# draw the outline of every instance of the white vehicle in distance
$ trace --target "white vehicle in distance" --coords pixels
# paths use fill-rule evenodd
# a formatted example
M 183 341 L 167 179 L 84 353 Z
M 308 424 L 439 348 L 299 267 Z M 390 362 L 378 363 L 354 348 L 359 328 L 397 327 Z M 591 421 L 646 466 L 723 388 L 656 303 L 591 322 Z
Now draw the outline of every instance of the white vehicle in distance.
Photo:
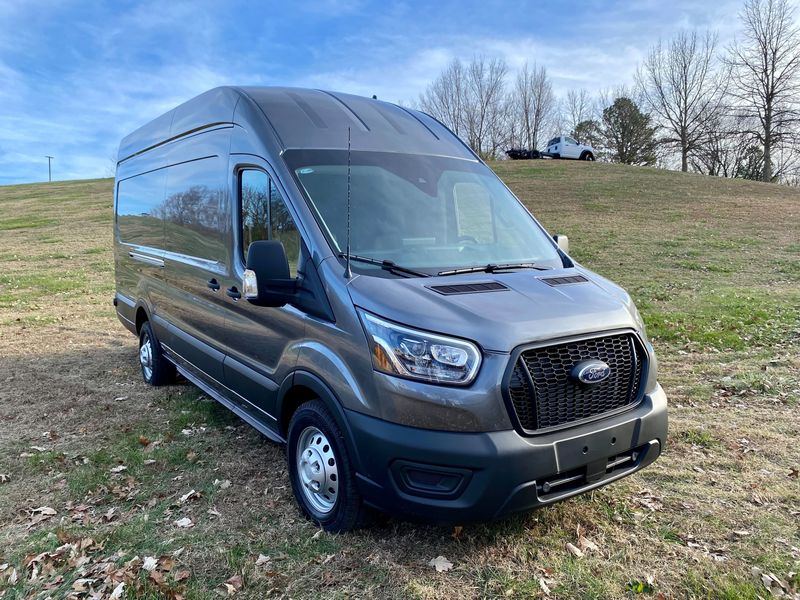
M 595 161 L 595 150 L 590 146 L 581 144 L 572 137 L 562 136 L 555 137 L 548 141 L 546 150 L 540 154 L 556 159 L 574 159 L 590 161 Z

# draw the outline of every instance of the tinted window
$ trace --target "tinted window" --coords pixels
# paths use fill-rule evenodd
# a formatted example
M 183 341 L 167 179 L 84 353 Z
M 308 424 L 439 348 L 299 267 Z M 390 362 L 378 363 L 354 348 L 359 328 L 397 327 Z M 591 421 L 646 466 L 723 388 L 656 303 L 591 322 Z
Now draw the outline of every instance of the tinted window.
M 284 245 L 292 274 L 296 274 L 300 251 L 300 235 L 295 223 L 276 185 L 264 171 L 250 169 L 240 172 L 240 197 L 242 232 L 242 254 L 246 258 L 250 242 L 272 239 L 281 241 Z
M 566 142 L 570 144 L 576 145 L 578 144 L 577 141 L 572 138 L 568 137 L 564 139 L 566 140 Z
M 557 137 L 552 139 L 547 143 L 547 146 L 550 146 L 555 145 L 559 143 L 560 139 L 561 138 Z
M 164 235 L 164 228 L 162 206 L 164 195 L 164 187 L 166 171 L 162 169 L 119 181 L 117 193 L 117 221 L 119 226 L 120 238 L 124 242 L 163 249 Z
M 222 199 L 222 178 L 224 171 L 220 169 L 218 157 L 212 157 L 171 166 L 168 170 L 166 196 L 163 202 L 162 212 L 165 222 L 166 249 L 190 256 L 219 261 L 225 261 L 224 219 L 220 204 Z

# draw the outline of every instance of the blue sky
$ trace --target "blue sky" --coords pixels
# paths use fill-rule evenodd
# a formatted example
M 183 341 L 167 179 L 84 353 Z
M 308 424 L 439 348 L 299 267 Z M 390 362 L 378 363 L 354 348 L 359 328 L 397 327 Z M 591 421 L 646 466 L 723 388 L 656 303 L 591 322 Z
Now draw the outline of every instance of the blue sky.
M 697 1 L 669 0 L 551 2 L 499 1 L 375 2 L 348 0 L 289 2 L 120 1 L 114 2 L 0 0 L 0 184 L 47 180 L 47 155 L 53 155 L 53 179 L 109 177 L 119 140 L 135 128 L 185 100 L 218 85 L 293 85 L 372 95 L 391 101 L 411 102 L 453 57 L 471 58 L 475 54 L 503 57 L 514 71 L 527 60 L 546 65 L 558 94 L 581 86 L 593 91 L 630 83 L 638 62 L 658 37 L 669 37 L 682 28 L 717 29 L 722 45 L 733 37 L 740 0 Z

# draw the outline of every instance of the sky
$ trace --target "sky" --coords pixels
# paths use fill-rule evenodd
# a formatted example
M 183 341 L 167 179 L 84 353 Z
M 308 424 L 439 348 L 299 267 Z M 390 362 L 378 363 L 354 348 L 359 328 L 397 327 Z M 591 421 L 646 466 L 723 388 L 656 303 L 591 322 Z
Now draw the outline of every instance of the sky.
M 664 0 L 500 1 L 372 2 L 364 0 L 307 0 L 299 2 L 172 0 L 134 1 L 0 0 L 0 185 L 48 180 L 46 155 L 53 156 L 53 180 L 111 177 L 120 139 L 143 124 L 196 95 L 219 85 L 282 85 L 311 87 L 378 97 L 391 102 L 411 103 L 455 56 L 467 60 L 476 55 L 504 58 L 512 73 L 527 61 L 546 66 L 557 94 L 582 87 L 594 92 L 631 83 L 638 64 L 656 40 L 670 37 L 682 29 L 715 30 L 723 47 L 734 37 L 741 0 Z

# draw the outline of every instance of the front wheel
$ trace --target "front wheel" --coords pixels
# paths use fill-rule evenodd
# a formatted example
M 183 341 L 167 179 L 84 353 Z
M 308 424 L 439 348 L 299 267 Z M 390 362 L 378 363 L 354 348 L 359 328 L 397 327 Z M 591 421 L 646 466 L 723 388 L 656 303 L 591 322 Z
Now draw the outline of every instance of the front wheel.
M 581 157 L 581 160 L 590 161 L 594 161 L 595 159 L 593 154 L 589 152 L 585 152 Z
M 292 417 L 289 426 L 287 446 L 289 474 L 294 495 L 304 514 L 329 532 L 342 532 L 354 529 L 361 523 L 365 510 L 355 485 L 355 475 L 341 430 L 323 403 L 317 399 L 300 406 Z

